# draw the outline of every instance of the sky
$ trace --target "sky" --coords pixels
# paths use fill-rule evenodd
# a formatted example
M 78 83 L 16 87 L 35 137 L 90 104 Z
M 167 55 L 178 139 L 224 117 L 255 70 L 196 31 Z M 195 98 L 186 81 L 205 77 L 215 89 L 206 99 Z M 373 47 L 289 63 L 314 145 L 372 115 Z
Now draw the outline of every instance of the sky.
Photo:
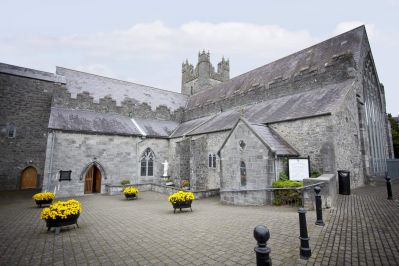
M 385 85 L 387 105 L 387 112 L 395 116 L 399 115 L 399 77 L 397 64 L 399 60 L 399 0 L 361 1 L 322 1 L 318 0 L 242 1 L 227 0 L 211 1 L 198 1 L 158 0 L 135 1 L 71 0 L 67 1 L 51 0 L 26 1 L 14 0 L 2 0 L 0 7 L 0 62 L 51 72 L 55 72 L 56 65 L 178 92 L 181 86 L 181 63 L 187 59 L 193 64 L 197 64 L 198 52 L 203 49 L 210 52 L 212 63 L 216 66 L 223 56 L 230 60 L 230 73 L 233 77 L 263 65 L 363 24 L 366 26 L 380 81 Z

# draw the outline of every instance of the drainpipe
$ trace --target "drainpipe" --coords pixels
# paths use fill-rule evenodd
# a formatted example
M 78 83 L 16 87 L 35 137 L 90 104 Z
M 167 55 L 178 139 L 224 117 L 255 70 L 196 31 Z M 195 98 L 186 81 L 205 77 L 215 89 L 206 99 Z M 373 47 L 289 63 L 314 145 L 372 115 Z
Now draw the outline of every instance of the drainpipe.
M 46 191 L 48 191 L 50 190 L 50 186 L 52 170 L 53 152 L 54 148 L 55 136 L 55 131 L 50 131 L 51 137 L 51 146 L 50 150 L 49 165 L 48 176 L 47 187 Z
M 274 162 L 275 176 L 275 181 L 279 180 L 278 179 L 277 164 L 277 156 L 275 152 L 274 157 Z

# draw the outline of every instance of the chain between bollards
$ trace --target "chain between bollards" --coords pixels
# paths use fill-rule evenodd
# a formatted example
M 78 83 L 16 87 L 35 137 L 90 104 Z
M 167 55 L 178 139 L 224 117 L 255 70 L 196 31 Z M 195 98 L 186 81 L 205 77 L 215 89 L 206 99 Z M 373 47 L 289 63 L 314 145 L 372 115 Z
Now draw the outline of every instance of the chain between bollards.
M 303 208 L 299 208 L 298 211 L 299 215 L 300 235 L 300 243 L 301 241 L 300 248 L 300 258 L 303 259 L 308 259 L 311 255 L 311 250 L 309 244 L 309 239 L 307 230 L 306 217 L 306 210 Z
M 322 213 L 322 201 L 320 193 L 321 189 L 319 186 L 317 186 L 314 188 L 315 194 L 316 212 L 316 214 L 317 218 L 315 224 L 318 225 L 324 226 L 325 225 L 323 220 Z
M 267 246 L 267 241 L 268 241 L 270 237 L 270 233 L 266 226 L 262 225 L 259 225 L 254 228 L 254 237 L 256 240 L 258 245 L 254 249 L 256 254 L 256 258 L 257 266 L 271 266 L 272 264 L 270 256 L 271 249 Z
M 392 200 L 392 192 L 391 179 L 392 178 L 388 177 L 388 173 L 386 172 L 385 176 L 387 188 L 388 200 Z

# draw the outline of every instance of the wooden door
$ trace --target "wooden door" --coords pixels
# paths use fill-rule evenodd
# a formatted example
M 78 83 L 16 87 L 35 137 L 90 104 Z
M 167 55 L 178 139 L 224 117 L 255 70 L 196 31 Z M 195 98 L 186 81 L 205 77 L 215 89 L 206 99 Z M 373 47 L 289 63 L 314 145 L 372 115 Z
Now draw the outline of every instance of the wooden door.
M 21 175 L 21 189 L 27 189 L 36 188 L 37 186 L 37 172 L 35 168 L 30 166 L 25 169 L 24 170 Z
M 94 192 L 93 191 L 93 185 L 94 167 L 96 166 L 92 165 L 87 171 L 85 177 L 85 183 L 84 192 L 85 194 Z
M 95 168 L 94 176 L 95 178 L 95 185 L 94 189 L 96 193 L 100 193 L 101 191 L 101 174 L 100 170 L 96 167 Z
M 101 191 L 101 171 L 94 165 L 87 170 L 85 177 L 85 183 L 84 192 L 85 194 L 92 193 L 100 193 Z

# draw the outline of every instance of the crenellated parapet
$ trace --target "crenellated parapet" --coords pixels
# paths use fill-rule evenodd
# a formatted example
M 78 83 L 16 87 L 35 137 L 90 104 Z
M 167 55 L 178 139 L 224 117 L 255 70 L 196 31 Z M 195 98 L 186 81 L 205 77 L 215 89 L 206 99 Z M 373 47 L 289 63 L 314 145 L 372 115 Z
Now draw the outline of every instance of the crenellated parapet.
M 70 109 L 84 110 L 88 110 L 103 113 L 115 113 L 136 118 L 149 119 L 170 120 L 178 122 L 182 121 L 183 108 L 179 108 L 175 110 L 170 110 L 166 105 L 160 105 L 153 109 L 147 102 L 138 102 L 137 100 L 130 98 L 125 98 L 119 106 L 116 101 L 116 100 L 109 96 L 102 97 L 96 102 L 89 92 L 84 91 L 76 95 L 76 98 L 71 96 L 71 94 L 65 87 L 56 91 L 53 96 L 52 107 L 62 107 Z

